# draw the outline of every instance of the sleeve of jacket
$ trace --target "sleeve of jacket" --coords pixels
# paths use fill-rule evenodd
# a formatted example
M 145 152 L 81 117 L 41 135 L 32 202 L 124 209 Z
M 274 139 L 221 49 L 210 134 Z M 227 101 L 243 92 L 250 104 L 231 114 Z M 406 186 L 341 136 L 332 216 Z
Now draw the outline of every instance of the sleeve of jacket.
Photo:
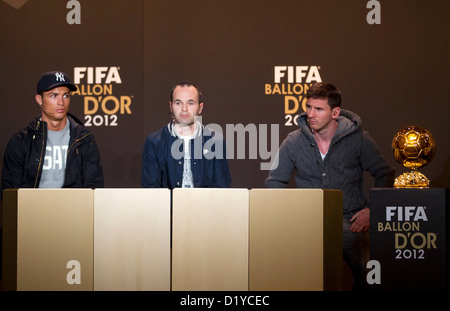
M 216 143 L 220 143 L 222 146 L 222 151 L 223 153 L 221 158 L 216 157 L 214 166 L 213 183 L 213 188 L 230 188 L 231 184 L 232 176 L 229 167 L 227 156 L 226 146 L 225 139 L 219 135 L 216 135 L 215 140 L 216 138 Z
M 154 139 L 150 136 L 148 136 L 145 141 L 144 146 L 142 157 L 141 186 L 145 188 L 162 188 L 162 178 L 157 157 L 157 144 Z
M 268 176 L 265 182 L 266 188 L 286 188 L 291 178 L 293 172 L 295 168 L 295 165 L 292 159 L 290 147 L 290 140 L 291 134 L 289 134 L 287 138 L 283 141 L 280 147 L 273 164 Z
M 84 187 L 89 188 L 103 188 L 104 184 L 103 167 L 102 168 L 100 153 L 98 147 L 94 138 L 93 137 L 83 157 L 83 162 L 82 166 L 84 179 Z
M 375 187 L 392 187 L 395 179 L 395 169 L 389 165 L 385 157 L 380 152 L 376 143 L 370 136 L 368 132 L 364 131 L 363 134 L 363 145 L 360 162 L 364 170 L 368 171 L 375 180 Z
M 0 197 L 3 198 L 3 189 L 9 189 L 20 188 L 22 180 L 24 173 L 24 165 L 27 147 L 25 142 L 17 135 L 12 136 L 7 145 L 3 159 L 3 165 Z

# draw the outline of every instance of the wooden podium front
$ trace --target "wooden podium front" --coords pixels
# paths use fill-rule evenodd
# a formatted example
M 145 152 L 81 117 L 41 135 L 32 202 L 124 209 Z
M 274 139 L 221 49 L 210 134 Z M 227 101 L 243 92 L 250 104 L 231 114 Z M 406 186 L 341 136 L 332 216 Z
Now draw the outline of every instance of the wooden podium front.
M 342 288 L 342 192 L 335 190 L 305 189 L 185 189 L 177 188 L 172 191 L 165 189 L 22 189 L 4 191 L 3 212 L 3 290 L 35 291 L 52 290 L 115 291 L 134 290 L 157 291 L 257 291 L 338 290 Z
M 247 189 L 185 189 L 175 188 L 173 192 L 172 205 L 173 209 L 172 262 L 172 291 L 248 291 L 248 197 L 249 193 Z
M 342 233 L 343 227 L 342 192 L 337 190 L 303 189 L 251 189 L 250 194 L 250 212 L 249 291 L 297 291 L 304 290 L 313 291 L 342 289 L 342 277 L 343 257 L 342 248 L 343 242 Z
M 25 189 L 13 190 L 4 190 L 3 213 L 3 276 L 2 285 L 4 290 L 35 291 L 52 291 L 93 290 L 93 191 L 89 189 Z
M 123 291 L 127 290 L 164 291 L 170 291 L 170 190 L 166 189 L 95 189 L 94 195 L 94 290 L 108 290 Z

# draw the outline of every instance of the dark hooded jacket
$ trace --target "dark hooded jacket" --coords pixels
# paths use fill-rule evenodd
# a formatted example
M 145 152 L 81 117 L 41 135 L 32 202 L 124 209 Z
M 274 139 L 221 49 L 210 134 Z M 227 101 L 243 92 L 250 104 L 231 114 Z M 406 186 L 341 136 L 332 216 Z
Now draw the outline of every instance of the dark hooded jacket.
M 42 121 L 39 116 L 25 128 L 12 136 L 9 141 L 4 155 L 3 166 L 1 190 L 15 188 L 38 188 L 42 172 L 47 141 L 47 123 Z M 104 186 L 103 175 L 103 171 L 100 159 L 100 154 L 96 142 L 92 133 L 84 127 L 80 121 L 72 115 L 68 114 L 68 119 L 70 131 L 70 138 L 66 163 L 64 188 L 100 188 Z

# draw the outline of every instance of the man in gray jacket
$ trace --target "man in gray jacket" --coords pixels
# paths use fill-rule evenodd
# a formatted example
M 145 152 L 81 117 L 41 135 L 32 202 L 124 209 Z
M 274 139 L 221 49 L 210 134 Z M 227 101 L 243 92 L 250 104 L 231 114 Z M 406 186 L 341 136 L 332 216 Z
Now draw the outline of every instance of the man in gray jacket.
M 340 108 L 341 104 L 341 91 L 331 84 L 319 82 L 310 87 L 307 93 L 306 113 L 302 113 L 298 119 L 299 129 L 290 133 L 280 146 L 278 166 L 271 170 L 266 181 L 266 188 L 286 188 L 294 170 L 296 186 L 302 188 L 340 189 L 343 193 L 343 241 L 344 259 L 352 271 L 354 281 L 353 288 L 357 290 L 364 289 L 366 284 L 364 255 L 367 247 L 364 242 L 364 234 L 369 228 L 370 214 L 363 188 L 363 181 L 364 171 L 368 171 L 375 180 L 375 187 L 392 187 L 394 180 L 395 171 L 379 151 L 375 142 L 363 128 L 360 117 L 353 113 Z

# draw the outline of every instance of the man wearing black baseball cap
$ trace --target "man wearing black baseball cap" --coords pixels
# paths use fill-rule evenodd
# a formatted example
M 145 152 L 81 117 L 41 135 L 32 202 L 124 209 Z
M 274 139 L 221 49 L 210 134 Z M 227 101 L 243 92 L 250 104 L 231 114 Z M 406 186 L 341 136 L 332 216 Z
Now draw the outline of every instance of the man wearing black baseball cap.
M 77 87 L 73 84 L 72 84 L 69 76 L 62 72 L 54 71 L 52 72 L 48 72 L 43 74 L 37 86 L 37 94 L 39 94 L 44 91 L 47 91 L 54 88 L 58 86 L 66 86 L 68 87 L 70 91 L 76 91 Z
M 100 188 L 104 186 L 103 177 L 103 171 L 100 159 L 100 154 L 93 134 L 75 117 L 69 113 L 71 91 L 76 91 L 77 87 L 72 83 L 68 75 L 60 71 L 51 71 L 43 74 L 37 85 L 37 92 L 35 99 L 41 110 L 41 115 L 35 118 L 28 126 L 12 136 L 8 143 L 4 156 L 1 189 L 16 188 Z

